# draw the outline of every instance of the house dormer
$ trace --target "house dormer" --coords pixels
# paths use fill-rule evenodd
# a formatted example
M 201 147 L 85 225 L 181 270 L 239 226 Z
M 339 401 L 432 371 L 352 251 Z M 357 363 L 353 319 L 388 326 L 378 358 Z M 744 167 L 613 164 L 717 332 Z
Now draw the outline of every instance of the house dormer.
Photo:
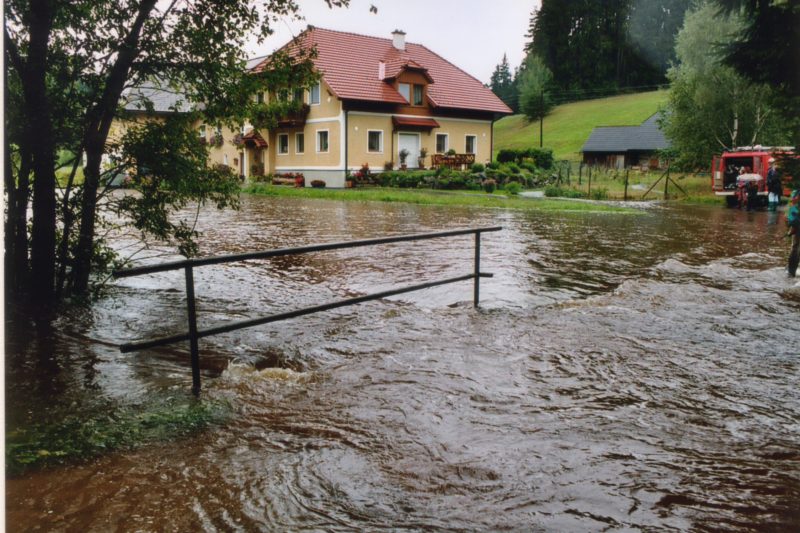
M 418 63 L 410 59 L 405 59 L 398 61 L 379 63 L 379 75 L 383 74 L 383 80 L 394 88 L 408 103 L 412 107 L 428 107 L 428 86 L 434 82 L 427 69 Z

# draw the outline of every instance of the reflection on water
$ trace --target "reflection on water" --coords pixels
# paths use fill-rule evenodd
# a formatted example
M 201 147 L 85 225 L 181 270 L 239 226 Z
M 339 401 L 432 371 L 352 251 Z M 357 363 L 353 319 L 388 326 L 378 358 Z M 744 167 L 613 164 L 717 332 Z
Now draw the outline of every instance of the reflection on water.
M 241 211 L 205 214 L 203 254 L 217 254 L 471 226 L 502 225 L 505 231 L 484 236 L 482 266 L 496 277 L 481 284 L 482 309 L 471 308 L 471 283 L 448 286 L 201 340 L 205 396 L 229 399 L 236 408 L 234 419 L 195 438 L 102 457 L 90 463 L 49 469 L 7 482 L 8 525 L 11 530 L 265 530 L 442 529 L 446 530 L 793 529 L 800 527 L 799 303 L 782 268 L 786 248 L 782 217 L 715 208 L 651 207 L 636 215 L 519 213 L 510 211 L 245 198 Z M 129 355 L 118 354 L 116 343 L 178 332 L 186 327 L 182 272 L 128 279 L 89 312 L 70 312 L 49 326 L 7 322 L 8 426 L 13 427 L 117 403 L 136 404 L 156 393 L 186 394 L 190 385 L 187 348 L 180 345 Z M 472 239 L 466 237 L 332 252 L 198 269 L 195 274 L 201 327 L 471 271 Z

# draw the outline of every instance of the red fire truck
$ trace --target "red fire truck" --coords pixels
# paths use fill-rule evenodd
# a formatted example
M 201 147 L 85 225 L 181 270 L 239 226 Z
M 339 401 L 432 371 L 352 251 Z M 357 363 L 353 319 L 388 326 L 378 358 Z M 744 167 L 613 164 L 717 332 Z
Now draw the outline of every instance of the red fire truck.
M 765 204 L 768 193 L 766 186 L 766 179 L 770 158 L 789 153 L 794 153 L 794 147 L 779 147 L 748 146 L 731 149 L 712 159 L 712 189 L 717 196 L 725 197 L 729 206 L 735 206 L 740 205 L 742 191 L 748 181 L 755 181 L 758 189 L 759 199 Z M 784 175 L 784 195 L 788 196 L 790 192 L 788 188 L 788 177 Z

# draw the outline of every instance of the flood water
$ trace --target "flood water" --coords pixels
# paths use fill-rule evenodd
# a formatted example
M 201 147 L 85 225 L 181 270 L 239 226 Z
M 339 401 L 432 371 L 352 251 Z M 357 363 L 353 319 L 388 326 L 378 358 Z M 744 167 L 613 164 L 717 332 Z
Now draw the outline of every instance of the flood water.
M 552 214 L 458 208 L 245 197 L 240 212 L 203 212 L 200 221 L 203 256 L 464 227 L 502 225 L 505 230 L 482 237 L 482 270 L 496 275 L 481 282 L 481 309 L 472 309 L 472 282 L 459 283 L 200 340 L 205 400 L 224 399 L 234 407 L 231 417 L 192 437 L 109 454 L 83 464 L 45 468 L 7 481 L 7 523 L 10 531 L 254 531 L 442 530 L 447 531 L 800 530 L 800 298 L 785 271 L 784 215 L 742 212 L 721 207 L 649 206 L 634 214 Z M 137 405 L 160 395 L 188 396 L 191 383 L 186 345 L 120 355 L 117 344 L 186 330 L 183 276 L 178 271 L 124 280 L 88 312 L 72 311 L 49 327 L 7 322 L 7 425 L 11 428 L 117 405 Z M 195 273 L 200 328 L 471 272 L 473 248 L 470 236 L 200 268 Z

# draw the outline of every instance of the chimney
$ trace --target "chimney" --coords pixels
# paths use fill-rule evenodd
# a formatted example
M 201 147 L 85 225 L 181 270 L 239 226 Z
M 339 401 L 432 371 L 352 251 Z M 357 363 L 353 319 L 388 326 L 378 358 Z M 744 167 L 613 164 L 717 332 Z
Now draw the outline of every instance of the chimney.
M 379 69 L 378 74 L 378 78 L 383 81 L 386 77 L 386 68 L 385 62 L 381 61 L 379 61 L 379 66 L 378 64 Z
M 403 51 L 405 50 L 405 32 L 396 29 L 392 32 L 393 40 L 393 46 L 397 49 Z

